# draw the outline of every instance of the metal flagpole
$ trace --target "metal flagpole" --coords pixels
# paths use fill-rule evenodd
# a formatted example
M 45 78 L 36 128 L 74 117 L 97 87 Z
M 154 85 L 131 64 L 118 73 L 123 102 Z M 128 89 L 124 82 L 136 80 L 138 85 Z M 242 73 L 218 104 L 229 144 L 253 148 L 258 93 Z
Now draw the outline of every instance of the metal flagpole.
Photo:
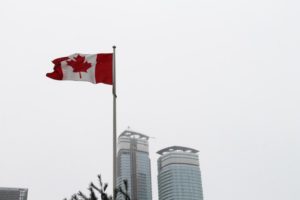
M 116 110 L 116 97 L 117 99 L 116 90 L 116 62 L 115 60 L 116 56 L 115 52 L 116 50 L 116 46 L 113 46 L 113 86 L 112 90 L 113 96 L 113 200 L 117 199 L 116 198 L 115 192 L 116 186 L 116 178 L 117 166 L 116 145 L 116 135 L 117 131 Z

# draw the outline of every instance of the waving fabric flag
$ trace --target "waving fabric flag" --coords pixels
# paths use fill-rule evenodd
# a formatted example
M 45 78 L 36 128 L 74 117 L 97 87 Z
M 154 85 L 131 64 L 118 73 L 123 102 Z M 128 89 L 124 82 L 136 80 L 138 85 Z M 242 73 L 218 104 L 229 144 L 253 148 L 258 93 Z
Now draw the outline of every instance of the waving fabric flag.
M 69 56 L 65 57 L 58 58 L 52 61 L 54 65 L 54 71 L 45 75 L 48 77 L 57 80 L 64 80 L 85 81 L 90 82 L 95 84 L 99 83 L 103 83 L 113 85 L 112 76 L 112 64 L 113 54 L 109 53 L 105 54 L 80 54 L 76 53 Z

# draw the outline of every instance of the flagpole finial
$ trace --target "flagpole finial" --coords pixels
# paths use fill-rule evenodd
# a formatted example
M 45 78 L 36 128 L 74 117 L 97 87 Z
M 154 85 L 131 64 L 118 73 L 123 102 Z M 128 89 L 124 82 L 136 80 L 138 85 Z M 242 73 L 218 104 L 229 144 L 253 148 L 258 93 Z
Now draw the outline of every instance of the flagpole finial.
M 113 45 L 113 49 L 117 48 L 115 47 L 117 46 Z

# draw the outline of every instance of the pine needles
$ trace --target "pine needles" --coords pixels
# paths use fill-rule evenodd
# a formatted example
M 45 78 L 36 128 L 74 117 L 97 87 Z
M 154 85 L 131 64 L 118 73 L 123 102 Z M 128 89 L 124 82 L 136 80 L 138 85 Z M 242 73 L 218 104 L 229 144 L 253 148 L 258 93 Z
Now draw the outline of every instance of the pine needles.
M 77 193 L 71 196 L 71 197 L 69 200 L 113 200 L 113 197 L 107 193 L 108 184 L 106 183 L 103 184 L 101 176 L 102 175 L 98 175 L 99 186 L 97 187 L 92 181 L 90 184 L 88 188 L 89 192 L 89 195 L 87 195 L 80 191 Z M 123 180 L 124 188 L 123 188 L 120 186 L 114 190 L 115 194 L 116 197 L 121 196 L 123 200 L 130 200 L 130 197 L 128 193 L 128 184 L 127 180 Z M 96 194 L 100 195 L 100 199 L 99 198 Z M 64 200 L 68 200 L 69 199 L 65 198 Z

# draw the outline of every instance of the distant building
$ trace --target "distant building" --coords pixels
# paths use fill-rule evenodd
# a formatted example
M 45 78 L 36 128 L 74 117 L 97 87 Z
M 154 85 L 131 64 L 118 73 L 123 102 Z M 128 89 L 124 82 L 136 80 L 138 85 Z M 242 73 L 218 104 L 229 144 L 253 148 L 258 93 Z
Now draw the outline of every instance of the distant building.
M 158 180 L 159 200 L 203 200 L 203 193 L 202 189 L 201 176 L 199 164 L 198 151 L 194 149 L 185 147 L 177 146 L 173 146 L 161 150 L 157 152 L 160 156 L 158 159 Z
M 122 185 L 123 180 L 128 180 L 128 190 L 130 194 L 131 200 L 152 200 L 151 174 L 151 168 L 149 154 L 149 150 L 148 141 L 149 137 L 143 134 L 128 130 L 126 130 L 120 135 L 118 139 L 117 162 L 117 185 Z M 118 200 L 123 198 L 118 196 Z
M 28 189 L 16 188 L 4 188 L 0 187 L 0 200 L 27 200 Z

